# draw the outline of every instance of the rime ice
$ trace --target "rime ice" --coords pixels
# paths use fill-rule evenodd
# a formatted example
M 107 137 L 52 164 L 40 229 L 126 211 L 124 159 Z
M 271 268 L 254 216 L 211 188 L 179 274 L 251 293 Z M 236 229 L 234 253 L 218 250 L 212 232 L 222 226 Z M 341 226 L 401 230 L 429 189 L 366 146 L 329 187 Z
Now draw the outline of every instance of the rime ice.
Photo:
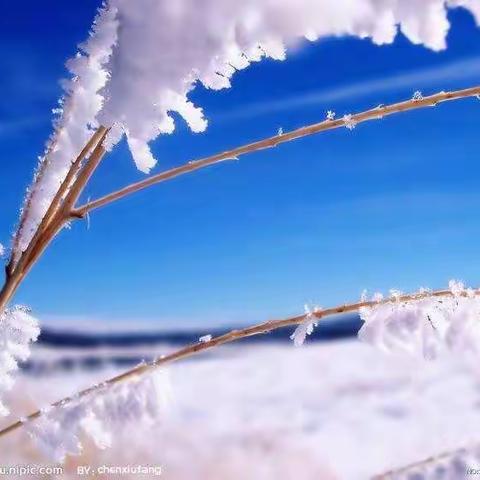
M 388 301 L 360 309 L 360 315 L 364 323 L 358 335 L 360 339 L 377 347 L 384 351 L 401 351 L 416 355 L 420 355 L 427 359 L 433 359 L 444 351 L 463 352 L 468 351 L 478 353 L 480 352 L 480 300 L 473 290 L 465 288 L 461 282 L 450 281 L 449 286 L 451 296 L 434 297 L 421 290 L 417 298 L 402 302 L 396 292 L 390 296 Z
M 0 395 L 4 392 L 10 390 L 14 382 L 13 374 L 18 367 L 17 362 L 27 360 L 30 354 L 29 344 L 37 339 L 40 332 L 37 320 L 31 316 L 25 308 L 17 306 L 13 308 L 5 310 L 0 316 Z M 0 416 L 4 415 L 8 415 L 9 411 L 2 403 L 0 398 Z
M 295 346 L 299 347 L 303 345 L 305 341 L 307 336 L 312 334 L 314 330 L 318 323 L 318 319 L 315 315 L 315 312 L 321 311 L 319 307 L 315 307 L 311 308 L 307 305 L 304 306 L 305 314 L 305 318 L 303 322 L 298 325 L 293 333 L 290 337 L 293 341 Z
M 82 451 L 82 436 L 88 436 L 100 450 L 107 448 L 111 445 L 116 431 L 129 427 L 138 428 L 140 424 L 144 427 L 153 424 L 159 420 L 169 399 L 170 391 L 168 380 L 165 371 L 158 370 L 126 382 L 108 387 L 103 391 L 97 391 L 75 400 L 63 406 L 47 410 L 37 419 L 26 424 L 29 433 L 45 456 L 53 462 L 64 462 L 66 455 L 79 455 Z

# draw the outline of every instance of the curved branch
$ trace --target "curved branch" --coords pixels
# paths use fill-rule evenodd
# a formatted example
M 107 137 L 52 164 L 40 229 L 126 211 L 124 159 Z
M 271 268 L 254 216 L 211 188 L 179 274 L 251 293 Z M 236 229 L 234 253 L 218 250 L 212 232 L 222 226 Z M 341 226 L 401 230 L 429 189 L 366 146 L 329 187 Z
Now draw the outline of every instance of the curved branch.
M 393 298 L 387 298 L 381 301 L 363 301 L 341 305 L 313 312 L 309 314 L 303 314 L 283 319 L 268 321 L 241 329 L 234 330 L 204 342 L 200 341 L 158 358 L 149 363 L 143 364 L 107 380 L 102 383 L 92 386 L 74 395 L 55 402 L 52 407 L 64 406 L 87 395 L 101 392 L 111 386 L 136 377 L 168 364 L 187 358 L 209 349 L 245 338 L 270 332 L 277 329 L 300 324 L 312 315 L 319 319 L 337 314 L 357 311 L 361 308 L 375 306 L 392 302 L 406 302 L 424 298 L 453 296 L 451 290 L 439 290 L 432 292 L 408 294 Z M 25 420 L 15 422 L 0 431 L 0 438 L 22 427 L 25 421 L 35 420 L 41 415 L 41 411 L 36 411 L 28 416 Z M 480 295 L 480 288 L 474 291 L 475 295 Z
M 441 92 L 427 97 L 410 99 L 405 101 L 384 106 L 382 105 L 354 115 L 349 115 L 336 120 L 328 119 L 322 122 L 300 128 L 291 132 L 273 136 L 247 145 L 242 146 L 192 162 L 183 165 L 149 177 L 144 180 L 134 183 L 75 209 L 72 213 L 73 218 L 83 218 L 89 211 L 105 206 L 131 194 L 167 180 L 201 169 L 219 162 L 235 159 L 242 155 L 274 147 L 280 144 L 325 131 L 343 127 L 353 128 L 356 124 L 371 120 L 381 119 L 386 116 L 398 113 L 436 105 L 443 102 L 480 96 L 480 86 L 470 88 L 448 92 Z

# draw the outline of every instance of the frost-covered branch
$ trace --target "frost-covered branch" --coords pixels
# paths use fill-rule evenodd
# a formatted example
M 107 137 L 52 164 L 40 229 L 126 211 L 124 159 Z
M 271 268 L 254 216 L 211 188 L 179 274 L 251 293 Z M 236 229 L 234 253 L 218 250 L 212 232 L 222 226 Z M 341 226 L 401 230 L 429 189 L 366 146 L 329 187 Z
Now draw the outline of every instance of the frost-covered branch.
M 235 160 L 243 155 L 275 147 L 283 143 L 326 131 L 342 127 L 351 128 L 363 122 L 380 119 L 387 116 L 416 109 L 435 106 L 439 103 L 473 97 L 480 96 L 480 85 L 470 88 L 448 92 L 443 91 L 430 96 L 419 98 L 412 98 L 401 102 L 388 105 L 380 105 L 371 109 L 354 115 L 350 114 L 336 120 L 329 117 L 325 120 L 318 123 L 303 127 L 290 132 L 275 135 L 259 141 L 238 147 L 198 160 L 189 162 L 183 165 L 149 177 L 144 180 L 134 183 L 75 209 L 72 214 L 75 217 L 82 217 L 91 211 L 109 204 L 136 192 L 157 184 L 177 177 L 184 174 L 190 173 L 223 161 Z
M 402 467 L 390 470 L 374 476 L 371 480 L 408 480 L 412 479 L 433 480 L 451 480 L 468 478 L 470 468 L 474 470 L 471 474 L 474 475 L 476 470 L 480 469 L 480 444 L 474 444 L 453 450 L 440 453 Z
M 106 381 L 101 384 L 92 386 L 80 392 L 74 396 L 63 399 L 53 404 L 51 408 L 63 407 L 84 397 L 92 395 L 96 392 L 133 379 L 153 371 L 168 364 L 193 356 L 201 352 L 229 343 L 249 337 L 270 332 L 277 329 L 297 325 L 302 325 L 307 321 L 309 325 L 314 319 L 318 320 L 332 315 L 357 311 L 364 309 L 370 309 L 374 311 L 385 306 L 405 306 L 414 305 L 423 301 L 433 303 L 453 299 L 451 306 L 457 305 L 462 311 L 467 305 L 463 301 L 469 302 L 472 298 L 479 302 L 480 289 L 466 289 L 456 283 L 451 283 L 449 289 L 433 291 L 422 291 L 411 294 L 399 294 L 395 292 L 387 298 L 376 297 L 372 300 L 363 299 L 359 302 L 341 305 L 325 309 L 309 309 L 301 315 L 277 320 L 272 320 L 242 329 L 233 330 L 223 335 L 211 338 L 207 336 L 201 339 L 197 343 L 190 345 L 164 356 L 160 357 L 149 363 L 142 364 Z M 41 416 L 42 412 L 37 410 L 24 420 L 14 423 L 0 431 L 0 437 L 16 430 L 24 425 L 26 420 L 34 421 Z M 384 320 L 388 323 L 388 317 Z

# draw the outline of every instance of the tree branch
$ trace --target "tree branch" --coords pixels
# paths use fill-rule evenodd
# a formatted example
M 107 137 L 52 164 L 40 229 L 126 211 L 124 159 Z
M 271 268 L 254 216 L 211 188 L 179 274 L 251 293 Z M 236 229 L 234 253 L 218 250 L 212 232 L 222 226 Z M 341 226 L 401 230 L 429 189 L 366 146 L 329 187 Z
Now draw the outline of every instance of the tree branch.
M 274 147 L 280 144 L 318 133 L 325 131 L 348 126 L 352 127 L 366 121 L 380 119 L 386 116 L 398 113 L 436 105 L 443 102 L 456 100 L 480 95 L 480 86 L 448 92 L 441 92 L 427 97 L 410 99 L 405 101 L 385 106 L 381 105 L 372 109 L 353 115 L 334 120 L 327 120 L 292 131 L 242 146 L 174 168 L 147 178 L 139 182 L 134 183 L 75 209 L 72 213 L 72 217 L 83 218 L 88 212 L 107 205 L 129 195 L 159 183 L 206 167 L 216 163 L 237 158 L 242 155 Z
M 25 276 L 46 247 L 62 227 L 64 223 L 70 219 L 70 206 L 68 212 L 64 214 L 64 208 L 61 204 L 65 195 L 81 168 L 83 161 L 93 147 L 95 153 L 109 131 L 104 127 L 99 127 L 76 158 L 72 163 L 66 176 L 55 195 L 36 231 L 24 252 L 22 252 L 19 259 L 14 249 L 6 269 L 6 277 L 5 282 L 0 291 L 0 312 L 4 310 Z M 14 248 L 18 248 L 18 240 L 21 230 L 17 230 L 14 242 Z M 20 223 L 19 229 L 21 228 L 24 221 Z
M 205 342 L 200 341 L 154 360 L 150 363 L 142 364 L 121 374 L 86 389 L 74 395 L 55 402 L 52 407 L 64 406 L 89 394 L 99 393 L 111 386 L 136 377 L 168 364 L 193 356 L 206 350 L 249 337 L 270 332 L 277 329 L 300 324 L 312 315 L 319 319 L 338 314 L 356 311 L 363 307 L 376 306 L 394 301 L 401 303 L 424 298 L 453 296 L 451 290 L 438 290 L 433 292 L 406 294 L 393 299 L 389 298 L 379 301 L 363 301 L 337 306 L 330 308 L 279 320 L 272 320 L 242 329 L 234 330 Z M 27 420 L 34 420 L 42 414 L 39 410 L 27 416 L 25 420 L 16 422 L 0 431 L 0 438 L 20 428 Z M 480 288 L 474 291 L 475 295 L 480 295 Z M 466 296 L 466 292 L 461 295 Z
M 107 128 L 100 126 L 95 132 L 77 157 L 72 163 L 67 174 L 54 197 L 36 231 L 22 257 L 29 255 L 29 249 L 30 251 L 53 218 L 58 209 L 63 198 L 68 189 L 72 184 L 82 165 L 83 161 L 90 151 L 103 141 L 107 133 Z M 15 266 L 15 256 L 13 253 L 9 263 L 9 272 L 13 273 Z M 21 230 L 17 230 L 16 238 L 18 236 Z

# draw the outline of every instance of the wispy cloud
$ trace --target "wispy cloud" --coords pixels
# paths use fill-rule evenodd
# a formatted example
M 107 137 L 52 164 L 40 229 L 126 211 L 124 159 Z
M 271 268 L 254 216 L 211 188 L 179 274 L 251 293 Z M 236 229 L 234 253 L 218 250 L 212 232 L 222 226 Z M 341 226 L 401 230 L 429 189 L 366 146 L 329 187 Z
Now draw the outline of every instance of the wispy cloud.
M 285 111 L 293 109 L 317 105 L 325 105 L 337 101 L 347 100 L 374 94 L 387 92 L 410 87 L 414 89 L 437 85 L 442 82 L 464 80 L 478 78 L 480 74 L 480 57 L 473 57 L 439 66 L 422 69 L 370 80 L 348 84 L 327 89 L 317 90 L 276 100 L 270 100 L 253 103 L 231 111 L 225 115 L 221 115 L 222 120 L 229 120 L 245 118 Z

